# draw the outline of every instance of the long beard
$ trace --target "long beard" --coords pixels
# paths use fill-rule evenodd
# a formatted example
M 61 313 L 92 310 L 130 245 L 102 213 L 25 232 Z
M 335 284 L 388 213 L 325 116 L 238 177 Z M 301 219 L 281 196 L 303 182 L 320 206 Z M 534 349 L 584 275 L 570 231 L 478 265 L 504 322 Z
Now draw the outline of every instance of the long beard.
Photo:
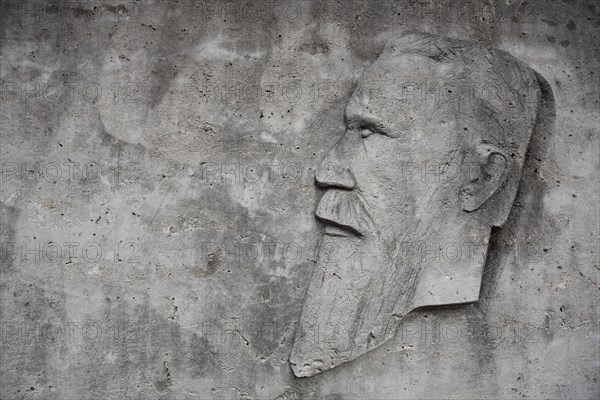
M 316 211 L 317 218 L 355 233 L 357 237 L 335 237 L 325 236 L 319 251 L 334 250 L 334 257 L 319 257 L 305 301 L 303 312 L 290 360 L 296 376 L 310 376 L 349 361 L 381 345 L 393 336 L 402 318 L 413 308 L 412 302 L 420 272 L 423 266 L 422 258 L 406 258 L 406 247 L 424 241 L 431 232 L 432 227 L 414 220 L 394 237 L 388 237 L 380 231 L 368 211 L 369 207 L 356 191 L 330 190 L 323 197 Z M 315 327 L 323 329 L 320 335 L 314 336 Z

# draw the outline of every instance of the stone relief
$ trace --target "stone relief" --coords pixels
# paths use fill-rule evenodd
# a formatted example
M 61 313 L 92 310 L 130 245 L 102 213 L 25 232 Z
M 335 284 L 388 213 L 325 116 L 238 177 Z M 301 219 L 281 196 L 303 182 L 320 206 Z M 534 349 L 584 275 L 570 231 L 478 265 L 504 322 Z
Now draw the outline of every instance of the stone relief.
M 309 377 L 355 359 L 391 339 L 404 315 L 420 307 L 470 303 L 478 301 L 490 234 L 493 227 L 502 227 L 508 217 L 516 196 L 529 143 L 535 128 L 541 101 L 539 80 L 532 69 L 506 52 L 475 43 L 421 33 L 407 33 L 389 41 L 382 53 L 364 72 L 345 109 L 346 131 L 330 150 L 316 173 L 316 182 L 323 192 L 315 213 L 324 228 L 317 262 L 310 281 L 290 359 L 292 370 L 297 377 Z

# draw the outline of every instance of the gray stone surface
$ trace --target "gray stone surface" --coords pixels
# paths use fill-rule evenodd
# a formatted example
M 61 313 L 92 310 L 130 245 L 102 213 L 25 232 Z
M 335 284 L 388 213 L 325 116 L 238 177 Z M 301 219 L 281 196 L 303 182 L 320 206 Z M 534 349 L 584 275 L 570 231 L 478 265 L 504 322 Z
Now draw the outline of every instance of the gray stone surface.
M 438 1 L 415 4 L 407 1 L 294 1 L 206 2 L 182 1 L 76 2 L 2 1 L 0 84 L 1 163 L 0 398 L 45 399 L 140 398 L 197 399 L 597 398 L 599 394 L 598 254 L 599 230 L 598 45 L 599 9 L 594 1 Z M 330 291 L 311 297 L 311 279 L 321 266 L 356 265 L 365 251 L 343 232 L 328 228 L 314 216 L 321 203 L 337 192 L 326 185 L 342 186 L 343 193 L 374 195 L 389 201 L 410 200 L 408 210 L 393 206 L 391 216 L 368 209 L 378 227 L 404 227 L 405 242 L 425 244 L 429 277 L 419 279 L 445 289 L 442 277 L 460 275 L 457 298 L 430 298 L 425 286 L 414 290 L 420 298 L 401 310 L 397 328 L 357 358 L 310 377 L 296 378 L 289 356 L 311 354 L 313 347 L 297 352 L 307 309 L 332 300 Z M 495 109 L 512 111 L 511 95 L 533 93 L 529 68 L 538 73 L 540 102 L 527 111 L 517 104 L 518 128 L 537 115 L 527 155 L 514 153 L 522 176 L 498 174 L 504 161 L 494 156 L 483 171 L 513 195 L 486 188 L 470 192 L 484 202 L 461 202 L 457 215 L 480 215 L 468 236 L 438 223 L 459 200 L 432 198 L 433 209 L 417 213 L 436 227 L 430 237 L 404 219 L 429 203 L 416 200 L 434 186 L 458 188 L 460 179 L 475 178 L 469 174 L 448 175 L 454 165 L 440 153 L 445 144 L 457 144 L 453 115 L 467 116 L 482 96 L 490 96 Z M 401 69 L 368 89 L 365 71 L 403 31 L 425 32 L 502 51 L 499 57 L 528 66 L 501 83 L 502 91 L 481 73 L 448 80 L 442 60 L 401 62 L 423 69 Z M 402 121 L 408 114 L 436 121 L 434 129 L 399 156 L 397 140 L 365 133 L 364 148 L 398 163 L 401 175 L 382 190 L 380 168 L 370 181 L 355 165 L 389 167 L 385 160 L 348 165 L 354 151 L 343 151 L 349 104 L 362 93 L 373 98 L 376 111 L 421 130 L 422 121 Z M 325 323 L 312 336 L 315 349 L 331 349 L 348 328 Z M 478 138 L 494 133 L 492 122 L 502 114 L 490 111 L 488 120 L 479 111 L 467 127 Z M 393 279 L 379 279 L 383 286 L 367 298 L 391 300 L 395 287 Z M 476 243 L 487 247 L 486 260 L 465 257 Z M 441 125 L 454 125 L 431 146 L 422 146 Z M 403 101 L 414 110 L 394 114 L 393 103 Z M 500 121 L 503 133 L 517 135 L 510 121 Z M 481 163 L 474 151 L 463 167 Z M 366 254 L 385 254 L 379 243 Z M 369 310 L 370 327 L 382 326 Z

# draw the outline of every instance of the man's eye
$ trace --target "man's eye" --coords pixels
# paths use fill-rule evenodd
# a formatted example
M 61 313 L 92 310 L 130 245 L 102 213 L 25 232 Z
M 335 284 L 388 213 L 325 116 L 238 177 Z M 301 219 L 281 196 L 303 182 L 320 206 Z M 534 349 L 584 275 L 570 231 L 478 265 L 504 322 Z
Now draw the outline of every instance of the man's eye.
M 365 138 L 375 133 L 370 129 L 368 128 L 362 128 L 360 132 L 362 138 Z

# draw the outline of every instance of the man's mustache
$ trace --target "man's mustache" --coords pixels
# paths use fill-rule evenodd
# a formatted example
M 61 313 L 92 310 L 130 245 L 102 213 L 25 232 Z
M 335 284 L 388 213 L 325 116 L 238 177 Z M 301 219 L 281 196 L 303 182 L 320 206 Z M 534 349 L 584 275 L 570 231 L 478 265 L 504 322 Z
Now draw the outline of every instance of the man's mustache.
M 317 218 L 347 230 L 361 237 L 368 236 L 376 232 L 376 226 L 374 221 L 368 211 L 364 201 L 361 199 L 356 191 L 351 191 L 335 189 L 328 189 L 325 193 L 320 201 L 316 211 Z

